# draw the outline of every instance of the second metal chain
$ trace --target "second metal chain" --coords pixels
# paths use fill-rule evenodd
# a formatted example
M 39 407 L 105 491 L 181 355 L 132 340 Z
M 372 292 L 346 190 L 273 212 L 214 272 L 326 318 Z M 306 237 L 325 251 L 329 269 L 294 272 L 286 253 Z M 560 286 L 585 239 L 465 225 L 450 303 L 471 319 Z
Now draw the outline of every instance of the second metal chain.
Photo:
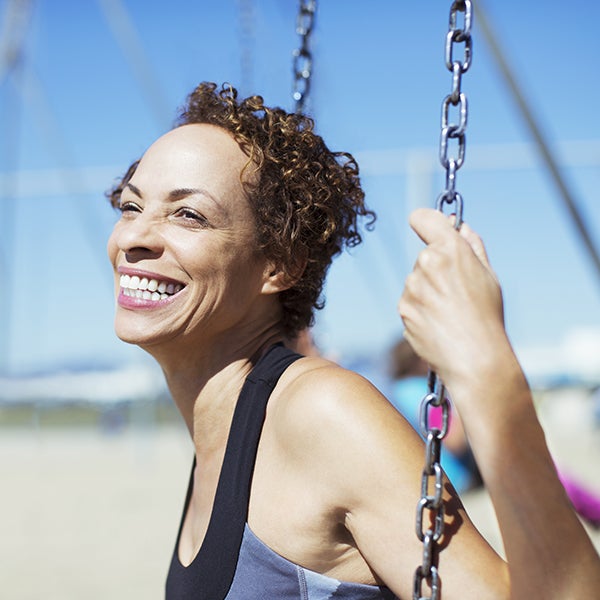
M 417 505 L 416 518 L 416 535 L 423 545 L 423 563 L 415 571 L 413 582 L 413 600 L 440 600 L 441 582 L 437 564 L 438 543 L 444 532 L 445 507 L 443 497 L 443 474 L 441 466 L 441 445 L 449 426 L 450 408 L 444 385 L 435 372 L 430 371 L 428 378 L 428 392 L 422 400 L 420 410 L 420 429 L 426 443 L 425 463 L 421 481 L 421 497 Z M 452 91 L 442 101 L 441 130 L 439 152 L 439 159 L 446 172 L 445 188 L 437 199 L 436 208 L 443 212 L 446 203 L 451 206 L 455 215 L 455 226 L 458 230 L 462 224 L 463 200 L 461 195 L 456 189 L 456 173 L 464 163 L 468 109 L 466 95 L 461 91 L 462 75 L 470 68 L 472 53 L 472 39 L 471 35 L 472 13 L 471 0 L 456 0 L 451 5 L 448 31 L 445 46 L 445 63 L 452 76 Z M 432 410 L 441 411 L 441 424 L 438 428 L 430 424 Z M 457 140 L 456 156 L 449 155 L 450 140 Z M 462 61 L 454 57 L 456 45 L 463 45 Z M 458 113 L 458 123 L 451 122 L 450 113 L 452 108 Z M 423 596 L 423 583 L 425 579 L 431 591 L 429 596 Z M 463 14 L 463 26 L 459 26 L 459 13 Z
M 300 37 L 300 47 L 294 50 L 293 55 L 293 74 L 294 76 L 292 97 L 295 102 L 295 113 L 303 112 L 305 107 L 305 102 L 309 94 L 312 72 L 313 59 L 310 49 L 310 37 L 314 26 L 314 22 L 317 4 L 317 0 L 300 0 L 299 12 L 297 18 L 296 31 Z

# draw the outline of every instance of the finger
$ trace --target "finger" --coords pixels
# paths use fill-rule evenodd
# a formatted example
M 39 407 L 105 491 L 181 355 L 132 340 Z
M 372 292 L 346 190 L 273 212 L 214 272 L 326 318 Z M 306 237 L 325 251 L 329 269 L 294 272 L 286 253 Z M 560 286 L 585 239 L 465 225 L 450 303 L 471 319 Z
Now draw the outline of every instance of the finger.
M 460 230 L 461 237 L 466 240 L 476 256 L 484 266 L 491 270 L 489 258 L 482 240 L 479 235 L 474 232 L 466 223 L 463 223 Z
M 455 230 L 451 221 L 448 217 L 438 210 L 426 208 L 420 208 L 412 212 L 409 218 L 410 225 L 424 243 L 428 244 L 445 236 L 452 235 Z

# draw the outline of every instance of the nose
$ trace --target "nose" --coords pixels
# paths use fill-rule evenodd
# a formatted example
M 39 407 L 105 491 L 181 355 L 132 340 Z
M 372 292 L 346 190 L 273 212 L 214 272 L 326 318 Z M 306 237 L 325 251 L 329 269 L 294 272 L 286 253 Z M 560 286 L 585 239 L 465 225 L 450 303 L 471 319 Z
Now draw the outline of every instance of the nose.
M 122 219 L 116 224 L 111 237 L 111 241 L 126 255 L 129 260 L 135 261 L 144 258 L 152 257 L 160 255 L 163 250 L 162 236 L 160 235 L 159 226 L 155 219 L 149 214 L 145 212 L 140 212 Z

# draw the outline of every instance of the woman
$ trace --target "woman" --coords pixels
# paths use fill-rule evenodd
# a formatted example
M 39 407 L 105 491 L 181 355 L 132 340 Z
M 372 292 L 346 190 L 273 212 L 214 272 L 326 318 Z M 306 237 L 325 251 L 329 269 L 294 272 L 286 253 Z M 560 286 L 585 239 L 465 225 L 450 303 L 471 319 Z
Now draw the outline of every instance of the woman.
M 284 347 L 311 323 L 329 263 L 343 246 L 359 243 L 358 219 L 373 216 L 364 204 L 356 167 L 350 156 L 329 151 L 307 118 L 267 108 L 257 96 L 238 103 L 235 90 L 202 83 L 191 95 L 177 127 L 155 142 L 112 192 L 112 202 L 122 213 L 108 244 L 117 286 L 116 331 L 120 338 L 146 349 L 161 365 L 172 395 L 188 427 L 195 449 L 194 467 L 167 582 L 168 600 L 193 598 L 237 600 L 311 598 L 375 599 L 412 596 L 413 574 L 423 555 L 415 532 L 415 506 L 419 497 L 423 452 L 420 438 L 379 392 L 359 376 L 318 357 L 300 357 Z M 465 225 L 458 234 L 444 215 L 423 209 L 412 216 L 411 225 L 428 245 L 409 278 L 399 308 L 410 344 L 442 376 L 461 414 L 486 484 L 496 507 L 508 558 L 508 566 L 490 548 L 471 525 L 449 485 L 446 492 L 452 538 L 438 556 L 444 599 L 525 597 L 561 598 L 590 597 L 600 584 L 598 557 L 570 508 L 549 459 L 525 380 L 504 333 L 500 291 L 478 237 Z

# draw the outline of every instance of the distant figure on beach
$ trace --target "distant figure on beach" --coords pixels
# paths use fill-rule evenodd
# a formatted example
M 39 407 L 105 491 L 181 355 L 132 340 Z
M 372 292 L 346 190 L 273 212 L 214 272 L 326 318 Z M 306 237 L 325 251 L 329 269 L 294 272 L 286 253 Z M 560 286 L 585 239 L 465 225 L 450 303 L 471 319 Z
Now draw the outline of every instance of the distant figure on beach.
M 419 433 L 420 432 L 419 409 L 422 400 L 428 392 L 427 378 L 429 371 L 428 365 L 416 354 L 407 340 L 402 338 L 391 348 L 390 357 L 389 373 L 393 381 L 389 399 Z M 451 410 L 447 434 L 443 440 L 443 447 L 448 451 L 441 454 L 441 465 L 458 492 L 464 492 L 482 486 L 482 480 L 463 428 L 461 420 L 456 410 Z M 441 411 L 432 411 L 430 415 L 430 426 L 441 428 Z

